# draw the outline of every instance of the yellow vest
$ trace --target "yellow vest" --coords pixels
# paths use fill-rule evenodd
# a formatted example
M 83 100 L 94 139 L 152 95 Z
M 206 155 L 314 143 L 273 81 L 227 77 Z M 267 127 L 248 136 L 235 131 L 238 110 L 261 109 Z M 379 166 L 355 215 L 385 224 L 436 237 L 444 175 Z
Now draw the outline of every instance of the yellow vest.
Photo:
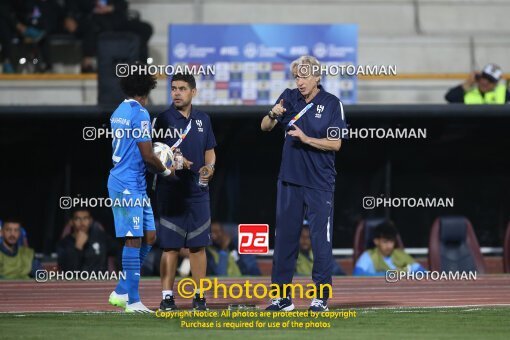
M 311 250 L 309 253 L 309 257 L 305 256 L 300 250 L 299 253 L 296 263 L 296 274 L 299 275 L 310 275 L 312 274 L 313 264 L 313 254 Z
M 507 89 L 505 85 L 500 84 L 496 86 L 496 87 L 493 91 L 485 93 L 485 96 L 482 96 L 477 86 L 464 94 L 464 104 L 505 104 L 506 100 L 506 95 Z
M 32 263 L 34 256 L 34 250 L 27 247 L 22 246 L 18 248 L 17 256 L 9 256 L 0 251 L 0 277 L 8 279 L 28 279 L 30 273 L 32 269 Z

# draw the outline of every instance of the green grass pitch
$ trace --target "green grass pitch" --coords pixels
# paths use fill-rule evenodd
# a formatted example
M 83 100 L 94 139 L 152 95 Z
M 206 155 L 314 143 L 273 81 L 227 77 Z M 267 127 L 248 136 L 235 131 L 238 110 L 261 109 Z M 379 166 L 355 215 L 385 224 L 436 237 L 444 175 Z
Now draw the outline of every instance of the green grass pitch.
M 163 319 L 148 315 L 135 315 L 120 313 L 8 313 L 0 314 L 0 339 L 7 339 L 123 339 L 192 339 L 212 337 L 219 339 L 371 339 L 377 338 L 398 339 L 508 339 L 510 335 L 510 307 L 464 307 L 460 308 L 404 308 L 382 309 L 355 309 L 357 318 L 330 320 L 330 329 L 240 329 L 236 330 L 224 329 L 187 329 L 181 328 L 179 319 Z M 305 322 L 311 319 L 290 319 Z M 192 320 L 211 321 L 211 319 L 194 319 Z M 272 321 L 261 317 L 260 321 Z M 212 319 L 220 322 L 226 319 Z M 281 318 L 277 321 L 289 320 Z M 243 319 L 249 321 L 254 319 Z

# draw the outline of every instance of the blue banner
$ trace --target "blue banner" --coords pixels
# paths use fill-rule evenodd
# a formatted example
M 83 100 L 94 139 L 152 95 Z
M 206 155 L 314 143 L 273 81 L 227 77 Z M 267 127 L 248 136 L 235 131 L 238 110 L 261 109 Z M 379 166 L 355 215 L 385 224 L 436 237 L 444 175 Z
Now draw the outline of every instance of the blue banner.
M 206 25 L 169 25 L 169 38 L 168 65 L 214 65 L 214 74 L 206 73 L 195 74 L 199 93 L 193 102 L 199 104 L 237 105 L 241 104 L 252 105 L 263 105 L 272 104 L 285 88 L 296 88 L 289 67 L 291 62 L 303 55 L 314 55 L 325 68 L 346 65 L 357 65 L 357 25 Z M 342 74 L 328 74 L 324 71 L 321 83 L 327 91 L 337 96 L 346 104 L 356 103 L 356 77 Z

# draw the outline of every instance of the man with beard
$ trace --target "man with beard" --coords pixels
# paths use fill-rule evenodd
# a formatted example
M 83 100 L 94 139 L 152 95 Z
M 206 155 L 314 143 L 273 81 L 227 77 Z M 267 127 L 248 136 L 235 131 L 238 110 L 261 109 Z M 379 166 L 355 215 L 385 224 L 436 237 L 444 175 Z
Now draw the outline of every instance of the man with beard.
M 27 279 L 31 277 L 35 277 L 35 272 L 43 267 L 41 265 L 34 257 L 34 250 L 28 247 L 20 245 L 18 243 L 21 233 L 21 224 L 18 220 L 12 219 L 5 220 L 1 230 L 2 241 L 0 244 L 0 278 L 11 279 Z

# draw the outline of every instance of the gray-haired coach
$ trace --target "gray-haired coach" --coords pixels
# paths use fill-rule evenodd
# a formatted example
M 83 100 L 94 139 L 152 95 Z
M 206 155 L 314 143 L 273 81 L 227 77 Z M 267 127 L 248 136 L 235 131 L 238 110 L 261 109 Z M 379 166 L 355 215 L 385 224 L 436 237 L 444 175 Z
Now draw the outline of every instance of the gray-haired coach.
M 311 56 L 302 56 L 291 63 L 291 70 L 297 85 L 296 89 L 286 89 L 277 100 L 276 104 L 261 122 L 261 130 L 270 131 L 278 124 L 286 131 L 277 186 L 277 200 L 275 246 L 273 259 L 272 282 L 281 286 L 292 282 L 298 252 L 302 223 L 305 216 L 309 220 L 313 255 L 314 259 L 312 278 L 317 287 L 318 296 L 311 301 L 310 311 L 327 311 L 328 289 L 324 289 L 321 297 L 319 288 L 321 284 L 331 284 L 333 258 L 332 251 L 332 234 L 335 179 L 336 175 L 335 164 L 335 154 L 341 147 L 340 131 L 346 127 L 342 103 L 337 97 L 325 91 L 320 84 L 320 65 L 317 59 Z M 282 311 L 294 310 L 294 306 L 288 292 L 284 292 L 279 298 L 273 299 L 267 310 Z

